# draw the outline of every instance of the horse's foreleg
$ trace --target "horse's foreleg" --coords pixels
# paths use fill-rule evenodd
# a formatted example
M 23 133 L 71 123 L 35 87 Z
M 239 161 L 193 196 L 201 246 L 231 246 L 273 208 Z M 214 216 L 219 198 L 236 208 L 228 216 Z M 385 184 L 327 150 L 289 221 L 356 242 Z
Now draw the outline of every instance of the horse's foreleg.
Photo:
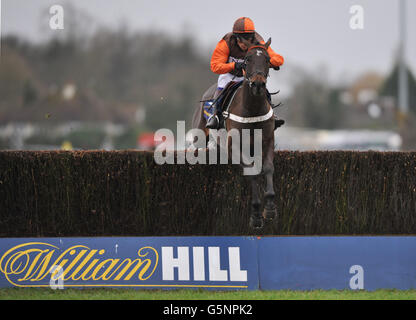
M 275 195 L 273 179 L 274 171 L 274 162 L 273 164 L 274 156 L 274 148 L 272 143 L 267 150 L 266 156 L 263 167 L 264 172 L 266 180 L 265 201 L 263 216 L 266 219 L 271 220 L 276 217 L 276 208 L 274 200 L 275 199 Z
M 263 227 L 263 219 L 261 215 L 261 203 L 259 191 L 259 175 L 252 175 L 254 176 L 250 176 L 251 187 L 252 191 L 251 206 L 250 227 L 257 229 L 259 229 Z

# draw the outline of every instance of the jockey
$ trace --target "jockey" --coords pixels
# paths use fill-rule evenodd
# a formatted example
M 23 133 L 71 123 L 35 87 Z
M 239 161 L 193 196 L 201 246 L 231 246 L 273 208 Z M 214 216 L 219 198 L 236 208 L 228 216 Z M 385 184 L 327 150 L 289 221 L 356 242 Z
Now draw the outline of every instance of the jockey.
M 261 44 L 265 44 L 263 39 L 255 30 L 253 21 L 249 18 L 245 17 L 240 17 L 234 24 L 232 32 L 226 34 L 218 43 L 212 55 L 211 62 L 211 70 L 215 73 L 220 75 L 218 79 L 218 86 L 213 98 L 215 100 L 230 81 L 244 81 L 243 73 L 244 59 L 248 49 L 249 49 L 241 40 L 241 38 L 251 41 L 257 40 Z M 267 51 L 270 57 L 270 61 L 271 67 L 276 68 L 280 66 L 285 62 L 282 56 L 276 53 L 269 47 Z M 216 105 L 214 113 L 208 120 L 206 127 L 212 129 L 218 129 L 220 121 L 217 115 L 218 109 Z M 275 119 L 276 124 L 276 128 L 281 126 L 285 121 L 281 120 Z

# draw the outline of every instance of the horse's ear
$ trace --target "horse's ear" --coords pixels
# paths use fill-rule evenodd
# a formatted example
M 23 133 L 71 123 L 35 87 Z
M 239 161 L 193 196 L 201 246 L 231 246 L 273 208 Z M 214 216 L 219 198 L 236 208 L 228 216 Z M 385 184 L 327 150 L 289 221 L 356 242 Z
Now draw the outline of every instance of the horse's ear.
M 265 45 L 266 49 L 268 49 L 271 43 L 271 38 L 269 38 Z

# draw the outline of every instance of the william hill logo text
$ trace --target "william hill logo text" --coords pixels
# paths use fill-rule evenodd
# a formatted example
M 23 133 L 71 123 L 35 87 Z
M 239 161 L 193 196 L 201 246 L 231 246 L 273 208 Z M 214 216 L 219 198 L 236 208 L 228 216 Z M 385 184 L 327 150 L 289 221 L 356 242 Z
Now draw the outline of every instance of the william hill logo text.
M 74 245 L 64 249 L 52 244 L 41 242 L 30 242 L 17 245 L 4 252 L 0 260 L 0 270 L 9 283 L 18 287 L 49 287 L 51 279 L 63 281 L 65 287 L 82 287 L 105 286 L 118 287 L 224 287 L 247 288 L 247 270 L 242 270 L 240 263 L 240 247 L 219 247 L 161 246 L 159 250 L 151 246 L 145 246 L 133 249 L 131 256 L 125 256 L 121 257 L 117 254 L 112 255 L 104 249 L 93 249 L 83 245 Z M 227 264 L 220 260 L 225 257 Z

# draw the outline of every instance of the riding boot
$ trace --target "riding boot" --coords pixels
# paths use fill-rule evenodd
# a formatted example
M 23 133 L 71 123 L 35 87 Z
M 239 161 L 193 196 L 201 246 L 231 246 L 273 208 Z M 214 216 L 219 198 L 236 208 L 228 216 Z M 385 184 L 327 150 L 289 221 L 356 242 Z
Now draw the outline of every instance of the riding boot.
M 217 88 L 214 94 L 213 99 L 214 101 L 212 107 L 214 107 L 214 111 L 207 121 L 206 128 L 211 129 L 218 129 L 220 124 L 219 113 L 218 101 L 217 100 L 221 93 L 223 89 L 221 88 Z

